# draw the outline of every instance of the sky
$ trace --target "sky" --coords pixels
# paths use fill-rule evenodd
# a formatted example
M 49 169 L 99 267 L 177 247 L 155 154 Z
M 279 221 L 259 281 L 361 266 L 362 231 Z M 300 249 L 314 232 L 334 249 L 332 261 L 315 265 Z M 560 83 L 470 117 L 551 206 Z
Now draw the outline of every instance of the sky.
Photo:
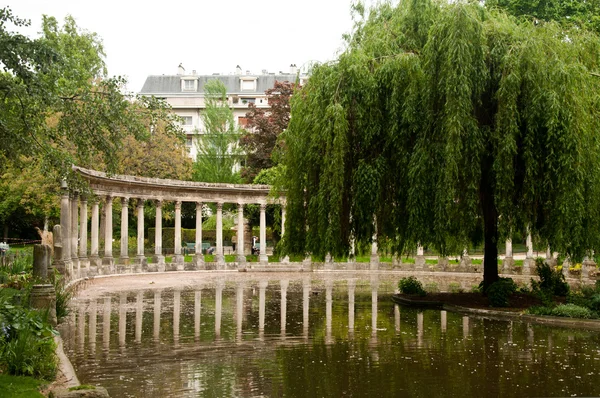
M 270 72 L 289 71 L 291 63 L 300 67 L 312 61 L 324 62 L 334 59 L 343 45 L 342 34 L 351 32 L 352 22 L 350 11 L 352 0 L 263 0 L 259 1 L 223 0 L 170 1 L 152 2 L 133 0 L 107 0 L 96 2 L 79 0 L 8 0 L 8 5 L 16 16 L 31 20 L 31 27 L 20 31 L 33 38 L 41 31 L 42 14 L 53 16 L 62 22 L 67 14 L 73 16 L 80 28 L 96 33 L 102 38 L 109 76 L 125 76 L 128 80 L 127 91 L 140 92 L 147 75 L 175 75 L 180 62 L 188 73 L 195 69 L 198 74 L 233 73 L 237 64 L 245 71 L 259 73 L 264 69 Z

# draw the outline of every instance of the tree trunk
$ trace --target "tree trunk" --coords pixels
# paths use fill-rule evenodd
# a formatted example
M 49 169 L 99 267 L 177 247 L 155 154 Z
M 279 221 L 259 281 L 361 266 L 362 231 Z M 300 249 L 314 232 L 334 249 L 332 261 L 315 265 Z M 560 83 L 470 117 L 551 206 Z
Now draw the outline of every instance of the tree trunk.
M 499 279 L 498 266 L 498 213 L 495 202 L 495 198 L 493 184 L 493 157 L 488 155 L 484 162 L 484 166 L 482 169 L 482 178 L 480 188 L 480 195 L 484 225 L 484 261 L 483 288 L 484 294 L 488 287 Z

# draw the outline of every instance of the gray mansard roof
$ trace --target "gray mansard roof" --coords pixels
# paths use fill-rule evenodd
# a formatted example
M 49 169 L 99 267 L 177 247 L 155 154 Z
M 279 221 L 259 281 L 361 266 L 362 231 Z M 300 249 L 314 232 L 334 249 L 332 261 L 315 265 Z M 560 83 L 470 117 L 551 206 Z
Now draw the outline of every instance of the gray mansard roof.
M 240 95 L 257 94 L 264 94 L 264 92 L 274 86 L 275 81 L 288 81 L 292 82 L 296 81 L 296 74 L 270 74 L 266 75 L 187 75 L 183 76 L 179 75 L 154 75 L 148 76 L 139 94 L 151 95 L 178 94 L 188 95 L 197 93 L 204 94 L 204 84 L 209 80 L 216 79 L 221 80 L 227 89 L 227 93 L 239 93 Z M 256 78 L 257 83 L 255 91 L 240 91 L 240 78 Z M 182 92 L 181 85 L 181 79 L 188 79 L 197 78 L 198 82 L 197 91 L 187 91 Z

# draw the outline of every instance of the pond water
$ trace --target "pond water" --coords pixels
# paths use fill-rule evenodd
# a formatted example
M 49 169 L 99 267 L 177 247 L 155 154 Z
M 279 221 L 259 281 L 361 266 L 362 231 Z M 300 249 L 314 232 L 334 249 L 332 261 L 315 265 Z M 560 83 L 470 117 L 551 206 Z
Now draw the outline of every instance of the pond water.
M 150 285 L 112 292 L 107 289 L 91 294 L 82 294 L 72 302 L 72 315 L 62 331 L 66 351 L 82 384 L 101 384 L 114 397 L 261 397 L 291 396 L 310 397 L 375 396 L 445 396 L 468 397 L 495 396 L 596 396 L 600 394 L 600 333 L 481 318 L 437 310 L 422 311 L 398 306 L 390 301 L 394 282 L 373 277 L 318 276 L 314 275 L 280 278 L 271 276 L 223 277 L 198 284 L 188 283 L 182 288 L 154 288 Z

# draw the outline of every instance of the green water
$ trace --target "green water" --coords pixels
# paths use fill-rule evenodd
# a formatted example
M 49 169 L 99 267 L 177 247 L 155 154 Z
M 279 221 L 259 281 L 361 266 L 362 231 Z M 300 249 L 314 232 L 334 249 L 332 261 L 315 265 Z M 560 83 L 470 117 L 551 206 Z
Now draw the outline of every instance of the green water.
M 346 280 L 327 281 L 312 276 L 310 280 L 292 277 L 287 281 L 269 280 L 267 285 L 251 280 L 242 284 L 228 280 L 179 290 L 137 290 L 74 300 L 72 321 L 63 332 L 66 350 L 82 383 L 103 385 L 115 397 L 261 397 L 289 396 L 294 397 L 425 397 L 454 396 L 458 397 L 595 396 L 600 394 L 600 333 L 486 319 L 437 310 L 420 311 L 394 305 L 390 300 L 393 286 L 366 280 Z

